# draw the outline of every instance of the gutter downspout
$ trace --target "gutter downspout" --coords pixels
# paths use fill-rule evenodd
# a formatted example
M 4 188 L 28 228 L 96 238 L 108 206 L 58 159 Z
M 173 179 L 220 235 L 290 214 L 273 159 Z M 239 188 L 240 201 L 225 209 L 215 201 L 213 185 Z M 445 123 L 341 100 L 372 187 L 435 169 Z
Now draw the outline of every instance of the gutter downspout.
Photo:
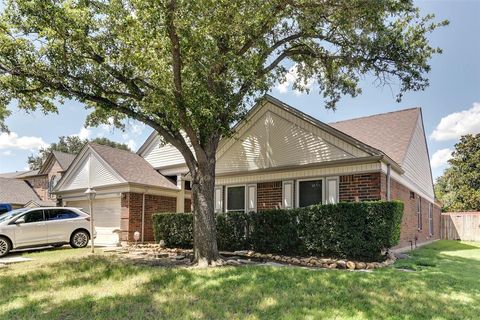
M 391 201 L 391 164 L 387 164 L 387 189 L 386 191 L 387 201 Z

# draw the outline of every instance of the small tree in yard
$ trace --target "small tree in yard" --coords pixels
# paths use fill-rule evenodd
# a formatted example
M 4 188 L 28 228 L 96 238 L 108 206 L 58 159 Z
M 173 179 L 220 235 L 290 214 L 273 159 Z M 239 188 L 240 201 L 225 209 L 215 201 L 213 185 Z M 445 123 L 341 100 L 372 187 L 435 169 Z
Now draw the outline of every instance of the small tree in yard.
M 429 45 L 426 35 L 445 22 L 434 23 L 432 15 L 422 16 L 411 1 L 389 0 L 349 0 L 329 1 L 307 0 L 167 0 L 6 0 L 0 19 L 0 119 L 5 119 L 7 105 L 14 99 L 20 108 L 30 110 L 40 108 L 46 112 L 55 112 L 63 99 L 76 99 L 92 110 L 86 124 L 97 125 L 112 117 L 117 123 L 126 118 L 132 118 L 147 124 L 181 152 L 191 173 L 195 222 L 195 258 L 200 265 L 213 264 L 219 259 L 213 206 L 216 154 L 220 139 L 231 134 L 232 125 L 241 119 L 247 107 L 276 83 L 285 81 L 290 66 L 295 66 L 297 76 L 293 87 L 301 91 L 308 91 L 307 83 L 313 78 L 326 100 L 326 108 L 333 108 L 343 94 L 354 96 L 360 93 L 359 80 L 363 75 L 373 75 L 383 85 L 395 82 L 399 87 L 399 100 L 404 91 L 424 89 L 428 84 L 429 58 L 440 50 Z
M 455 145 L 455 149 L 452 154 L 452 158 L 448 161 L 450 165 L 438 179 L 435 185 L 435 192 L 436 196 L 443 204 L 443 211 L 480 211 L 480 134 L 472 135 L 469 134 L 461 137 L 459 142 Z

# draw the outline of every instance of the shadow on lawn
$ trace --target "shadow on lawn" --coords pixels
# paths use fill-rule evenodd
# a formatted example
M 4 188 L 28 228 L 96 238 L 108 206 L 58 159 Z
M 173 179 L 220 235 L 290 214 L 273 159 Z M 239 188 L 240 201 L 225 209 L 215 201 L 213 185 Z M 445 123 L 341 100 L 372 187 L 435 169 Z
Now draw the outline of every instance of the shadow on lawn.
M 451 319 L 474 319 L 480 313 L 480 286 L 471 283 L 480 272 L 480 266 L 467 258 L 439 255 L 436 258 L 436 266 L 412 273 L 401 272 L 391 268 L 368 273 L 333 270 L 320 270 L 316 271 L 294 268 L 254 267 L 222 268 L 210 270 L 180 269 L 166 269 L 136 266 L 106 257 L 91 257 L 51 264 L 47 268 L 24 275 L 7 277 L 0 275 L 0 291 L 4 297 L 0 301 L 0 319 L 90 319 L 97 318 L 122 319 L 169 318 L 193 319 L 260 318 L 357 318 L 373 319 L 396 318 L 429 319 L 436 316 Z M 67 301 L 56 301 L 54 291 L 68 288 L 75 295 L 76 289 L 86 284 L 99 284 L 105 281 L 111 282 L 112 286 L 126 286 L 124 291 L 110 295 L 97 295 L 95 291 Z M 140 274 L 148 280 L 132 287 L 125 281 Z M 4 310 L 8 300 L 20 298 L 25 299 L 24 304 Z M 36 292 L 49 290 L 54 292 L 48 297 L 35 297 Z M 468 268 L 470 273 L 461 272 Z

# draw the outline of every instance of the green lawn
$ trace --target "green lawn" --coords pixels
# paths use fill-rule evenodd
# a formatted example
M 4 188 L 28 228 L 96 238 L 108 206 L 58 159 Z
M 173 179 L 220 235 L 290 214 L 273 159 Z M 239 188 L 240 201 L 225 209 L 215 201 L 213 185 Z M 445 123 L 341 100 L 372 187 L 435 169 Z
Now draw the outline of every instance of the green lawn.
M 368 273 L 337 270 L 309 270 L 297 268 L 257 267 L 234 267 L 211 269 L 166 269 L 125 264 L 106 254 L 90 256 L 87 250 L 60 249 L 26 254 L 36 260 L 12 266 L 7 269 L 0 269 L 0 319 L 9 319 L 201 319 L 385 319 L 478 319 L 480 315 L 480 244 L 441 241 L 412 253 L 412 258 L 397 262 L 394 268 L 387 268 Z M 412 272 L 401 271 L 395 268 L 406 268 L 416 270 Z

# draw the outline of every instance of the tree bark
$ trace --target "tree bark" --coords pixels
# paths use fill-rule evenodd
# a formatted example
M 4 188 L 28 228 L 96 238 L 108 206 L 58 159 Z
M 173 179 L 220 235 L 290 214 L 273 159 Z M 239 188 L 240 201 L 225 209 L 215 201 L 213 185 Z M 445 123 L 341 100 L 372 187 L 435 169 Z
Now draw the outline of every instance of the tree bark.
M 204 161 L 198 161 L 197 169 L 192 174 L 192 191 L 194 218 L 194 252 L 195 260 L 198 266 L 204 266 L 215 265 L 220 261 L 220 256 L 218 251 L 217 240 L 216 223 L 214 209 L 215 163 L 216 165 L 215 152 L 212 154 L 208 155 Z

